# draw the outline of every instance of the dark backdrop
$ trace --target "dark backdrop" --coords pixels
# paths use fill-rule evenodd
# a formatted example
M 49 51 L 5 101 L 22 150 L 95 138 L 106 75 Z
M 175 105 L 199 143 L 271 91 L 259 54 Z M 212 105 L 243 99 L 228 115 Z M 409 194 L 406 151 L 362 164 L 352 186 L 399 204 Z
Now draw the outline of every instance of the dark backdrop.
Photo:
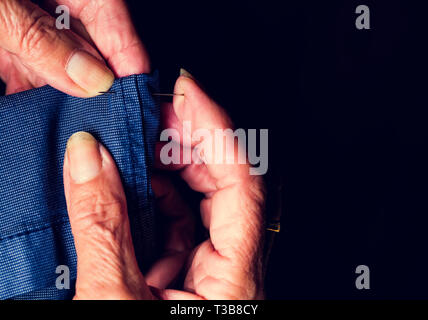
M 161 72 L 162 92 L 171 92 L 180 67 L 186 68 L 204 85 L 212 96 L 230 112 L 238 128 L 269 128 L 269 171 L 266 177 L 271 195 L 275 195 L 279 179 L 283 181 L 281 230 L 274 245 L 266 278 L 267 298 L 428 298 L 428 233 L 427 106 L 426 91 L 427 65 L 425 21 L 426 10 L 416 1 L 381 0 L 373 1 L 275 1 L 271 0 L 223 1 L 150 1 L 134 0 L 129 2 L 138 29 L 151 55 L 154 66 Z M 358 31 L 355 27 L 355 8 L 361 3 L 371 8 L 371 30 Z M 355 287 L 355 268 L 360 264 L 369 265 L 371 273 L 371 289 L 359 291 Z M 269 209 L 276 209 L 277 201 Z

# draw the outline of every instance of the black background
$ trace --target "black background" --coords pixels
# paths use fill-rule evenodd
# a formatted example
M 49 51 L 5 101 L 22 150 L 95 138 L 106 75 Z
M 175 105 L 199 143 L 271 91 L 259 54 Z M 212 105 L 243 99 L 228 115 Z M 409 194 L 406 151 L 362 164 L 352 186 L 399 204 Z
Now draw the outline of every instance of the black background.
M 428 298 L 428 236 L 427 103 L 426 22 L 428 13 L 419 1 L 378 0 L 374 1 L 321 1 L 237 1 L 148 1 L 134 0 L 129 2 L 136 25 L 150 53 L 154 67 L 160 71 L 162 92 L 171 92 L 180 67 L 184 67 L 196 77 L 213 97 L 229 111 L 237 127 L 248 128 L 269 128 L 269 171 L 266 177 L 271 192 L 275 191 L 280 176 L 284 182 L 281 230 L 274 245 L 266 279 L 267 298 Z M 355 9 L 362 3 L 371 8 L 371 30 L 357 30 L 355 26 Z M 371 273 L 371 290 L 355 289 L 356 267 L 361 264 L 369 265 Z

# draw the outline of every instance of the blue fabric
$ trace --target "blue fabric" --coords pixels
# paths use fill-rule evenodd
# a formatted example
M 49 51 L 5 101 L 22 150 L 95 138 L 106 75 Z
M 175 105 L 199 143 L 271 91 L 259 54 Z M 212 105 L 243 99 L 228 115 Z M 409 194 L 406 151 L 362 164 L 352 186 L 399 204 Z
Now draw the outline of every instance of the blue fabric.
M 63 158 L 67 140 L 75 131 L 89 131 L 111 152 L 119 169 L 127 198 L 130 223 L 137 259 L 142 269 L 150 263 L 154 257 L 155 246 L 153 198 L 150 182 L 150 169 L 152 165 L 155 143 L 158 136 L 159 114 L 158 102 L 152 98 L 151 92 L 157 89 L 157 76 L 142 74 L 116 80 L 111 89 L 113 93 L 87 99 L 71 97 L 48 86 L 0 98 L 0 299 L 14 298 L 21 299 L 65 299 L 73 297 L 73 290 L 56 290 L 55 281 L 58 276 L 55 272 L 57 265 L 67 265 L 70 269 L 71 280 L 76 278 L 76 255 L 67 213 L 62 178 Z

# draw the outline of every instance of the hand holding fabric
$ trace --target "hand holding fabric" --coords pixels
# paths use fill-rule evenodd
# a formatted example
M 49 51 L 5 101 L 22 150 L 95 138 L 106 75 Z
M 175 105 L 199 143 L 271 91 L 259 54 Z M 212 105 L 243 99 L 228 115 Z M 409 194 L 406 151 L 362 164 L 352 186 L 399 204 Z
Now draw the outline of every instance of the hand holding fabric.
M 131 238 L 125 197 L 114 161 L 105 148 L 87 133 L 77 133 L 70 138 L 65 156 L 64 167 L 64 183 L 67 206 L 78 258 L 78 266 L 75 299 L 253 299 L 262 298 L 262 247 L 263 213 L 265 197 L 263 184 L 260 176 L 249 176 L 249 164 L 198 164 L 163 166 L 158 161 L 158 166 L 168 170 L 179 170 L 181 176 L 191 189 L 206 195 L 200 206 L 202 220 L 209 233 L 209 238 L 195 248 L 192 241 L 193 219 L 190 211 L 166 176 L 158 175 L 153 177 L 152 186 L 158 198 L 159 206 L 164 215 L 172 222 L 166 226 L 165 252 L 144 277 L 141 273 L 136 261 Z M 175 97 L 173 104 L 163 107 L 164 128 L 180 128 L 184 121 L 192 121 L 193 129 L 204 128 L 210 130 L 231 128 L 231 121 L 223 110 L 204 93 L 192 78 L 181 76 L 176 83 L 175 91 L 185 95 Z M 186 274 L 182 290 L 169 289 L 170 282 L 184 269 Z M 178 143 L 184 143 L 181 136 Z
M 43 1 L 43 9 L 28 0 L 2 0 L 0 4 L 0 77 L 6 84 L 6 94 L 11 94 L 48 84 L 70 95 L 81 97 L 91 97 L 109 89 L 113 83 L 115 76 L 119 77 L 150 72 L 150 64 L 148 55 L 137 35 L 124 1 L 120 0 L 51 0 Z M 56 29 L 55 18 L 48 12 L 54 12 L 57 5 L 65 5 L 69 8 L 71 17 L 71 29 Z

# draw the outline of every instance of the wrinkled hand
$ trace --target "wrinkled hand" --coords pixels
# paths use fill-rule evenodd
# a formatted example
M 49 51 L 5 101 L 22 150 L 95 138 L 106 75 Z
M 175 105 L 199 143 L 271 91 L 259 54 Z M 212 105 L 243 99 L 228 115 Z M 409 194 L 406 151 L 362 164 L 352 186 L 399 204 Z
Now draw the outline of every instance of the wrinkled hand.
M 109 89 L 114 81 L 114 76 L 121 77 L 134 74 L 151 72 L 147 53 L 138 37 L 125 4 L 123 0 L 44 0 L 44 10 L 28 0 L 1 0 L 0 5 L 0 77 L 6 84 L 6 94 L 11 94 L 48 84 L 68 94 L 81 97 L 91 97 Z M 55 19 L 49 12 L 55 13 L 55 8 L 59 5 L 69 6 L 71 18 L 71 30 L 56 28 Z
M 261 255 L 263 222 L 264 190 L 260 177 L 249 176 L 249 164 L 199 164 L 163 166 L 158 161 L 157 165 L 169 170 L 179 170 L 180 175 L 192 189 L 205 195 L 200 205 L 202 221 L 209 232 L 209 238 L 195 248 L 192 241 L 193 223 L 191 213 L 166 175 L 155 175 L 152 180 L 153 189 L 158 199 L 160 209 L 170 222 L 166 227 L 165 252 L 146 275 L 142 275 L 137 265 L 131 238 L 125 197 L 118 172 L 113 160 L 105 148 L 87 133 L 77 133 L 70 138 L 65 156 L 64 167 L 64 182 L 68 211 L 78 258 L 78 267 L 75 299 L 255 299 L 262 298 L 262 259 Z M 175 91 L 185 95 L 175 97 L 173 103 L 163 107 L 163 123 L 166 128 L 181 128 L 183 121 L 191 121 L 193 130 L 204 128 L 210 130 L 231 128 L 231 122 L 223 110 L 202 91 L 195 81 L 188 77 L 180 76 L 176 83 Z M 170 284 L 184 268 L 186 275 L 182 290 L 168 289 Z M 181 136 L 179 143 L 186 143 Z M 232 152 L 237 152 L 237 145 Z

